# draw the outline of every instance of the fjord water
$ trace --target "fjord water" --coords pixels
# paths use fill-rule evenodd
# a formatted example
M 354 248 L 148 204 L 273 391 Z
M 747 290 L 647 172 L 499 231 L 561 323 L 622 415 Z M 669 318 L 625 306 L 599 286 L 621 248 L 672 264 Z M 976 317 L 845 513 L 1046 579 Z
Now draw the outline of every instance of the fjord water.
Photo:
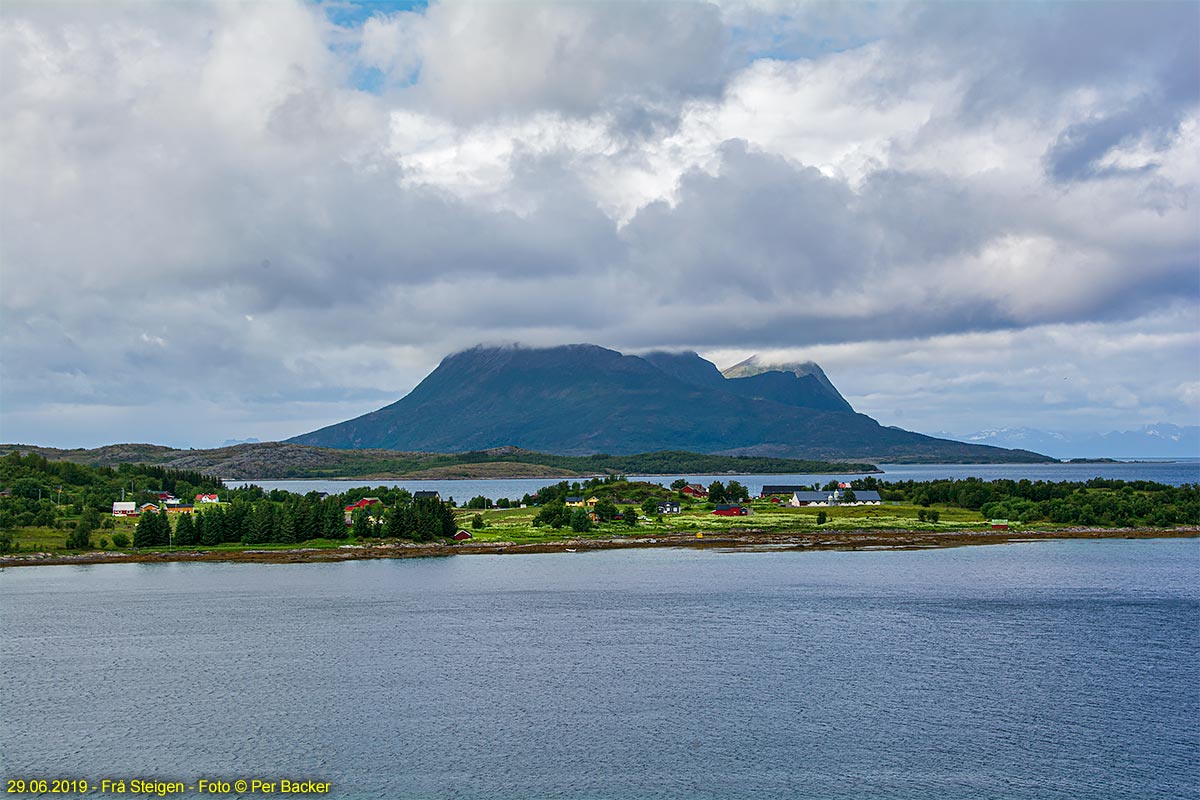
M 0 744 L 4 777 L 317 778 L 331 781 L 339 798 L 1180 798 L 1200 796 L 1200 540 L 1069 541 L 908 552 L 734 552 L 661 550 L 301 564 L 182 564 L 17 568 L 0 572 Z
M 1200 459 L 1179 459 L 1168 461 L 1154 461 L 1065 464 L 957 464 L 879 465 L 882 472 L 874 477 L 887 481 L 924 481 L 975 477 L 984 480 L 1085 481 L 1098 477 L 1130 481 L 1143 480 L 1178 486 L 1187 483 L 1200 482 Z M 383 480 L 379 479 L 327 480 L 275 480 L 229 481 L 233 484 L 253 483 L 267 490 L 278 489 L 300 493 L 311 491 L 342 493 L 351 488 L 397 485 L 412 491 L 425 490 L 438 491 L 443 498 L 454 497 L 460 502 L 480 495 L 496 500 L 502 497 L 515 499 L 558 481 L 546 478 L 520 479 L 438 480 Z M 857 473 L 833 474 L 753 474 L 630 476 L 635 480 L 654 482 L 666 486 L 679 477 L 708 486 L 712 481 L 739 480 L 756 497 L 764 484 L 789 485 L 826 483 L 832 479 L 849 480 L 863 476 Z

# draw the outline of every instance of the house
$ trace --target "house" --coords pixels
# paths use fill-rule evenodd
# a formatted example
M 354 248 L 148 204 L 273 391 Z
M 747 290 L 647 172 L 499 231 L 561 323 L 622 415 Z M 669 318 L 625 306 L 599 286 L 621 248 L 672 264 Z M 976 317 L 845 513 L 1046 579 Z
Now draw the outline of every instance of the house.
M 157 494 L 157 498 L 161 501 L 169 501 L 175 499 L 171 493 L 164 491 L 158 491 Z
M 152 503 L 147 503 L 142 505 L 138 509 L 139 513 L 156 513 L 159 511 L 159 507 Z
M 725 504 L 718 504 L 712 514 L 722 516 L 744 516 L 749 514 L 749 509 L 745 506 Z
M 569 496 L 565 498 L 565 505 L 569 507 L 584 507 L 584 498 L 580 496 Z
M 194 501 L 196 504 L 209 503 L 219 503 L 219 495 L 214 493 L 212 494 L 196 494 Z
M 597 505 L 600 500 L 597 496 L 593 496 L 586 500 L 586 506 L 591 509 Z
M 853 490 L 853 500 L 849 500 L 845 499 L 845 493 L 840 491 L 836 493 L 837 499 L 839 505 L 847 505 L 851 506 L 862 505 L 879 505 L 883 502 L 878 491 L 868 490 Z
M 803 485 L 764 485 L 760 493 L 760 498 L 768 498 L 774 496 L 791 496 L 798 492 L 808 491 L 808 487 Z
M 877 491 L 867 490 L 854 490 L 853 500 L 846 500 L 845 495 L 840 489 L 832 492 L 824 491 L 800 491 L 794 492 L 790 505 L 794 507 L 815 506 L 830 506 L 839 505 L 846 506 L 869 505 L 878 505 L 882 503 L 881 497 Z
M 175 504 L 168 504 L 165 510 L 169 513 L 194 513 L 194 505 L 189 504 L 187 505 L 177 503 Z
M 473 538 L 472 534 L 466 530 L 460 529 L 453 536 L 454 541 L 460 541 L 469 540 Z
M 419 500 L 432 500 L 441 501 L 440 493 L 438 491 L 430 490 L 421 490 L 415 492 L 413 495 L 414 499 Z
M 794 491 L 790 503 L 791 507 L 802 507 L 811 505 L 828 506 L 833 504 L 833 493 L 825 491 Z
M 992 530 L 1009 530 L 1009 523 L 1007 519 L 992 519 L 990 522 L 990 526 Z
M 381 503 L 378 498 L 370 497 L 366 498 L 363 498 L 352 504 L 345 506 L 344 510 L 351 513 L 357 510 Z
M 680 490 L 681 494 L 698 499 L 708 498 L 708 491 L 700 484 L 688 484 Z
M 112 511 L 112 516 L 116 517 L 129 516 L 138 516 L 137 504 L 133 501 L 125 502 L 113 502 Z
M 681 513 L 681 506 L 678 501 L 670 500 L 658 502 L 657 513 L 662 514 L 677 514 Z

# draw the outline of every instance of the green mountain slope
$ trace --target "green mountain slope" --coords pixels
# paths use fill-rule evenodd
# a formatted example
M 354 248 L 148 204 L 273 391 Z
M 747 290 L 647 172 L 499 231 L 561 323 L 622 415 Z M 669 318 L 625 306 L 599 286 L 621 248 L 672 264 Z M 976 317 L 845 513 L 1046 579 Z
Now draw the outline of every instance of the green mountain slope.
M 549 348 L 474 348 L 449 356 L 406 397 L 378 411 L 290 439 L 292 443 L 329 447 L 456 452 L 511 445 L 554 454 L 627 453 L 672 450 L 826 460 L 993 462 L 1050 461 L 1036 453 L 952 442 L 883 426 L 864 415 L 856 414 L 822 374 L 766 369 L 730 380 L 694 354 L 650 354 L 646 357 L 631 356 L 589 344 Z

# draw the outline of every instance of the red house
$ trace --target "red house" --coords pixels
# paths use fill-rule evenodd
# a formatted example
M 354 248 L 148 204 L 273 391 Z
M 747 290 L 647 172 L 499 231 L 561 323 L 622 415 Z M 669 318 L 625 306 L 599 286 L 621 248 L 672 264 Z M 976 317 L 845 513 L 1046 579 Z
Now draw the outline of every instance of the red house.
M 718 504 L 712 514 L 722 516 L 746 516 L 749 512 L 749 508 L 738 505 Z
M 469 532 L 465 530 L 460 529 L 457 533 L 454 534 L 453 539 L 456 541 L 461 541 L 473 539 L 473 535 Z
M 380 503 L 379 498 L 370 497 L 366 498 L 363 498 L 353 504 L 345 506 L 344 510 L 347 512 L 352 512 L 356 510 Z
M 698 499 L 708 498 L 708 491 L 700 484 L 688 484 L 680 490 L 683 495 Z

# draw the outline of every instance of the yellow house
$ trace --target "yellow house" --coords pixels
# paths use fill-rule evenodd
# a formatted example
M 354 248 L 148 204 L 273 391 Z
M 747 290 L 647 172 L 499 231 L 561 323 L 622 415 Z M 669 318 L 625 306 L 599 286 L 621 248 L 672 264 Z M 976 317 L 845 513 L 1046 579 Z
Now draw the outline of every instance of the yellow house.
M 591 509 L 595 507 L 599 501 L 599 497 L 593 496 L 586 501 L 587 508 Z
M 568 507 L 584 507 L 584 501 L 583 497 L 577 496 L 568 496 L 565 500 L 565 505 Z

